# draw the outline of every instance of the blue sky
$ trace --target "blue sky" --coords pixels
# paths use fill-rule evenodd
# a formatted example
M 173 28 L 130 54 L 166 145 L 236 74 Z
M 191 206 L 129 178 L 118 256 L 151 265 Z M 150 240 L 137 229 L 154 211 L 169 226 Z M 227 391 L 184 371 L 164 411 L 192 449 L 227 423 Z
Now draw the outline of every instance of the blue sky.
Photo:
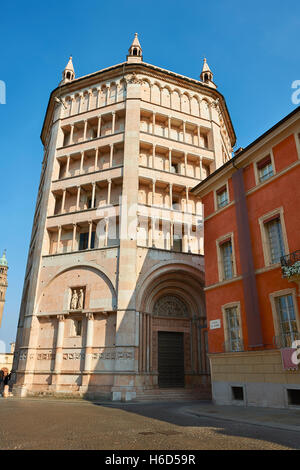
M 145 61 L 197 79 L 201 71 L 203 56 L 207 58 L 220 92 L 225 96 L 238 139 L 237 146 L 245 146 L 295 108 L 291 100 L 291 82 L 300 79 L 299 57 L 300 3 L 295 1 L 264 0 L 247 2 L 225 0 L 179 2 L 175 0 L 142 2 L 91 0 L 87 2 L 72 0 L 42 2 L 17 0 L 1 6 L 1 49 L 0 80 L 5 81 L 7 89 L 6 105 L 0 104 L 0 209 L 1 213 L 0 250 L 6 247 L 9 267 L 7 299 L 0 338 L 8 343 L 15 339 L 25 268 L 43 154 L 40 133 L 50 92 L 56 85 L 71 53 L 77 77 L 123 61 L 135 33 L 139 33 Z

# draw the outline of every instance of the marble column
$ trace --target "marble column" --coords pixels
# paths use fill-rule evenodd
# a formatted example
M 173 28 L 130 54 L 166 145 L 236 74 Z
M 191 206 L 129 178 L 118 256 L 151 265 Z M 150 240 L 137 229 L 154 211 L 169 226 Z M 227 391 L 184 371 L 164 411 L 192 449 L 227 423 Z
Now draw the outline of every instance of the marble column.
M 113 158 L 114 144 L 110 144 L 110 168 L 114 167 L 113 166 Z
M 107 201 L 107 205 L 110 205 L 111 198 L 111 194 L 112 180 L 110 179 L 106 180 L 108 181 L 108 186 Z
M 61 210 L 61 214 L 65 213 L 65 203 L 66 193 L 66 189 L 64 189 L 63 192 L 62 199 Z
M 112 112 L 112 134 L 116 133 L 115 132 L 115 128 L 116 114 L 115 112 Z
M 156 181 L 154 178 L 152 181 L 152 204 L 154 207 L 155 203 L 155 189 Z
M 59 225 L 58 228 L 58 233 L 57 248 L 56 253 L 59 253 L 60 251 L 61 234 L 62 229 L 61 225 Z
M 55 389 L 56 388 L 58 384 L 58 377 L 61 372 L 62 367 L 63 353 L 64 331 L 65 323 L 65 319 L 64 315 L 57 315 L 58 324 L 57 331 L 57 336 L 55 348 L 55 357 L 54 368 L 52 378 L 52 386 L 53 384 Z
M 74 127 L 73 123 L 71 126 L 70 135 L 70 140 L 69 145 L 72 145 L 73 143 Z
M 84 130 L 83 141 L 86 141 L 87 139 L 87 125 L 88 123 L 86 119 L 84 122 Z
M 70 155 L 67 156 L 66 169 L 65 176 L 68 177 L 70 176 L 70 169 L 69 171 L 70 163 Z
M 80 169 L 80 174 L 83 174 L 84 158 L 84 152 L 85 151 L 81 152 L 81 156 Z
M 95 160 L 94 167 L 94 171 L 97 171 L 98 167 L 98 162 L 99 148 L 96 148 L 95 151 Z
M 101 115 L 99 115 L 98 118 L 97 134 L 97 138 L 99 138 L 101 135 Z
M 77 186 L 77 194 L 76 207 L 76 211 L 79 211 L 80 199 L 80 194 L 81 190 L 80 186 Z
M 88 249 L 91 249 L 91 245 L 92 229 L 93 225 L 92 221 L 89 221 L 89 228 L 88 243 Z
M 74 223 L 73 226 L 72 244 L 72 251 L 75 251 L 76 234 L 77 232 L 77 224 Z
M 86 314 L 87 322 L 86 339 L 85 352 L 85 356 L 84 371 L 87 372 L 91 372 L 92 352 L 93 345 L 94 323 L 94 316 L 91 312 Z
M 202 162 L 202 158 L 201 156 L 199 160 L 200 174 L 200 178 L 202 181 L 203 177 L 203 171 Z
M 92 195 L 91 200 L 92 198 L 91 203 L 91 208 L 95 208 L 95 198 L 96 184 L 94 181 L 92 184 Z
M 185 176 L 187 176 L 187 154 L 185 151 L 184 156 L 184 162 L 185 172 Z

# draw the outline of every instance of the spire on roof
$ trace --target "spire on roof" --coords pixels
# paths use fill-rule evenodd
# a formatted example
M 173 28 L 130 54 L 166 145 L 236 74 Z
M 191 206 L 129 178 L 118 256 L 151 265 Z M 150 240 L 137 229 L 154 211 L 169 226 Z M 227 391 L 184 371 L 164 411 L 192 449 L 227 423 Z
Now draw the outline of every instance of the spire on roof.
M 129 53 L 127 56 L 127 61 L 130 62 L 138 62 L 143 60 L 142 54 L 142 50 L 138 37 L 138 33 L 135 33 L 135 36 L 133 41 L 129 49 Z
M 64 84 L 75 79 L 75 73 L 72 60 L 72 55 L 71 57 L 70 55 L 69 60 L 62 74 L 62 80 L 60 83 L 60 85 Z
M 6 256 L 6 250 L 4 250 L 3 253 L 2 258 L 0 258 L 0 266 L 4 266 L 7 267 L 8 265 L 7 259 Z
M 202 71 L 200 75 L 200 79 L 205 83 L 213 87 L 216 87 L 213 82 L 213 73 L 212 73 L 205 57 L 204 59 Z

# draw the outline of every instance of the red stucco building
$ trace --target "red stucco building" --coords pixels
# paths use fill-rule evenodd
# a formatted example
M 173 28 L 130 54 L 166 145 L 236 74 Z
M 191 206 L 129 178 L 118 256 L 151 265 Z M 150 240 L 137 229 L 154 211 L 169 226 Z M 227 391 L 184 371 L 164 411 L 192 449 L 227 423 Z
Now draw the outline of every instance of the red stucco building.
M 219 404 L 236 404 L 283 407 L 300 405 L 300 372 L 297 365 L 291 362 L 292 346 L 294 341 L 300 339 L 300 282 L 300 207 L 300 108 L 297 108 L 247 147 L 237 152 L 234 157 L 194 188 L 192 192 L 201 197 L 204 207 L 205 296 L 207 309 L 209 353 L 212 377 L 213 400 Z

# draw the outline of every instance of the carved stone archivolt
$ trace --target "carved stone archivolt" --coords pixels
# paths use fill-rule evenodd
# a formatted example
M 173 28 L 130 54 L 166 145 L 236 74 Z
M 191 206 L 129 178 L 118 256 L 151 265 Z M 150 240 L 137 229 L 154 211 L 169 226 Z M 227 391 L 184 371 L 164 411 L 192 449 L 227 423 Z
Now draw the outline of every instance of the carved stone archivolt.
M 77 289 L 72 289 L 71 294 L 70 306 L 70 310 L 82 310 L 84 307 L 84 295 L 85 297 L 84 289 L 82 288 L 75 288 Z
M 185 317 L 189 317 L 189 313 L 187 307 L 184 302 L 179 299 L 178 297 L 170 295 L 162 297 L 156 301 L 153 311 L 153 315 L 163 317 L 176 317 L 180 318 Z

